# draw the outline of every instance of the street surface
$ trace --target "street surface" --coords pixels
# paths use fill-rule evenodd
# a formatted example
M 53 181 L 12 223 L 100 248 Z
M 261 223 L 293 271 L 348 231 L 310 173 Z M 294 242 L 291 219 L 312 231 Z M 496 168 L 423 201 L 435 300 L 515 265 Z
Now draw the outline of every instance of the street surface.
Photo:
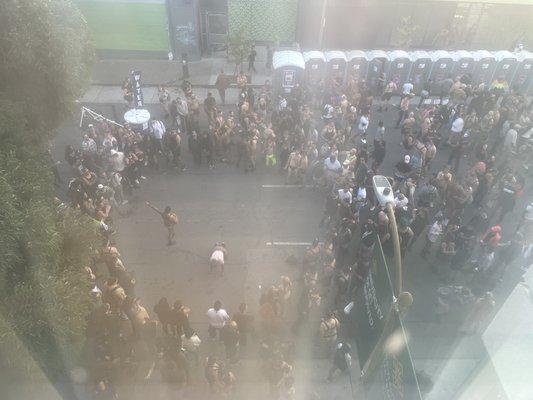
M 118 219 L 117 242 L 126 267 L 135 273 L 138 295 L 149 311 L 160 297 L 165 296 L 172 302 L 179 299 L 192 310 L 190 318 L 193 327 L 204 341 L 202 355 L 223 350 L 208 342 L 206 312 L 215 300 L 220 300 L 231 315 L 242 301 L 248 303 L 251 312 L 256 315 L 261 288 L 278 282 L 280 275 L 289 275 L 298 286 L 299 269 L 286 261 L 289 256 L 301 257 L 307 245 L 322 234 L 318 227 L 325 197 L 323 191 L 307 187 L 284 186 L 285 177 L 276 171 L 267 171 L 259 159 L 257 171 L 247 174 L 233 165 L 217 164 L 212 172 L 205 165 L 194 167 L 184 139 L 182 150 L 187 169 L 183 174 L 163 164 L 160 171 L 147 169 L 144 174 L 147 178 L 135 192 L 126 208 L 128 214 Z M 429 265 L 434 259 L 425 260 L 418 255 L 423 241 L 419 240 L 404 260 L 404 289 L 413 294 L 414 302 L 405 321 L 416 369 L 430 376 L 435 386 L 426 399 L 448 399 L 486 353 L 478 336 L 462 336 L 457 331 L 461 323 L 461 315 L 448 315 L 439 323 L 434 319 L 433 307 L 436 288 L 448 284 L 429 270 Z M 347 399 L 351 396 L 349 382 L 345 376 L 329 386 L 323 383 L 331 363 L 313 356 L 312 331 L 309 336 L 298 340 L 306 346 L 299 346 L 296 364 L 296 389 L 299 397 L 315 391 L 324 399 Z M 378 120 L 383 118 L 386 128 L 387 154 L 381 171 L 385 174 L 392 173 L 394 164 L 404 157 L 400 131 L 393 128 L 397 114 L 394 108 L 386 113 L 378 113 L 374 108 L 369 129 L 369 143 L 372 143 Z M 258 378 L 257 348 L 252 345 L 235 371 L 242 394 L 259 399 L 267 390 L 267 382 Z M 79 147 L 81 133 L 77 125 L 80 119 L 74 118 L 60 130 L 55 142 L 54 157 L 62 162 L 60 170 L 64 178 L 67 171 L 63 157 L 64 145 L 69 144 Z M 180 218 L 174 246 L 166 246 L 166 232 L 158 215 L 144 205 L 146 200 L 161 208 L 169 204 Z M 226 276 L 221 278 L 208 275 L 208 261 L 213 245 L 223 240 L 228 248 L 229 260 L 226 265 Z M 89 103 L 88 107 L 110 118 L 119 118 L 125 109 L 123 103 L 105 104 Z M 431 172 L 438 172 L 447 161 L 448 149 L 443 146 L 438 151 Z M 507 228 L 515 224 L 522 206 L 518 204 L 513 215 L 508 216 L 503 224 L 505 241 Z M 131 399 L 142 398 L 156 382 L 134 388 Z M 204 385 L 203 370 L 199 368 L 194 379 Z M 148 105 L 156 118 L 160 112 L 158 105 Z M 192 398 L 206 398 L 190 387 Z M 357 370 L 353 374 L 356 393 L 359 389 Z M 203 101 L 202 93 L 197 96 Z

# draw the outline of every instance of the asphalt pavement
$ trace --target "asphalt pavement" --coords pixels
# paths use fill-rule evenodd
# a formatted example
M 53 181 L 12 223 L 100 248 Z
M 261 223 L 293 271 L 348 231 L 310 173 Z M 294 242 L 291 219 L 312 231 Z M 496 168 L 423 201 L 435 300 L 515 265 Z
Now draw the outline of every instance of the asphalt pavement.
M 253 314 L 257 311 L 260 288 L 276 283 L 282 274 L 297 279 L 299 271 L 286 261 L 289 256 L 301 257 L 306 244 L 321 234 L 318 227 L 325 194 L 312 188 L 284 187 L 284 176 L 260 166 L 256 172 L 246 174 L 232 165 L 218 163 L 213 171 L 206 166 L 194 167 L 189 155 L 185 154 L 186 171 L 180 174 L 174 169 L 163 166 L 160 171 L 146 170 L 147 178 L 131 198 L 127 216 L 118 218 L 118 243 L 126 267 L 134 272 L 137 279 L 137 293 L 149 310 L 161 296 L 166 296 L 171 301 L 179 299 L 192 309 L 190 320 L 202 339 L 208 339 L 205 313 L 215 300 L 221 300 L 230 313 L 235 311 L 241 302 L 248 302 Z M 434 260 L 427 261 L 419 256 L 421 239 L 404 259 L 404 289 L 413 294 L 414 302 L 405 321 L 415 368 L 428 374 L 435 385 L 427 399 L 448 399 L 485 357 L 486 353 L 478 337 L 459 335 L 458 329 L 462 322 L 462 315 L 452 315 L 437 323 L 433 311 L 436 289 L 446 283 L 429 270 L 429 266 Z M 330 362 L 313 357 L 310 342 L 309 348 L 301 350 L 301 360 L 295 365 L 298 371 L 297 392 L 302 395 L 315 390 L 325 398 L 349 399 L 351 395 L 348 380 L 327 386 L 322 383 Z M 368 131 L 371 143 L 379 120 L 384 120 L 386 128 L 387 154 L 382 168 L 383 174 L 392 174 L 395 165 L 404 155 L 400 131 L 392 128 L 397 110 L 393 108 L 385 113 L 379 113 L 374 109 Z M 160 207 L 170 205 L 180 217 L 174 246 L 165 246 L 165 231 L 158 215 L 143 205 L 147 200 Z M 229 258 L 224 279 L 208 275 L 208 259 L 214 243 L 223 240 L 228 246 Z M 61 161 L 65 144 L 80 145 L 81 133 L 77 125 L 80 119 L 74 118 L 61 129 L 55 141 L 55 158 Z M 251 351 L 237 374 L 242 376 L 243 395 L 257 388 L 255 355 Z M 125 105 L 119 101 L 113 104 L 85 103 L 91 108 L 107 117 L 120 120 Z M 448 150 L 444 145 L 438 152 L 431 172 L 439 171 L 447 161 Z M 512 225 L 518 219 L 518 210 L 504 223 L 504 240 L 507 225 Z M 148 109 L 157 117 L 161 111 L 157 104 L 148 104 Z M 60 169 L 63 175 L 68 174 L 63 161 Z M 199 370 L 198 379 L 203 379 Z
M 208 341 L 206 311 L 219 299 L 230 314 L 236 312 L 240 303 L 248 302 L 251 314 L 257 315 L 261 290 L 279 282 L 280 275 L 289 275 L 294 282 L 300 278 L 300 270 L 286 261 L 291 256 L 301 259 L 306 248 L 317 234 L 324 198 L 323 193 L 308 188 L 284 187 L 285 175 L 259 167 L 257 172 L 246 174 L 233 165 L 219 164 L 211 171 L 206 166 L 194 167 L 190 156 L 185 154 L 186 172 L 180 172 L 165 165 L 158 171 L 146 169 L 140 189 L 134 191 L 128 205 L 123 207 L 124 216 L 116 215 L 117 232 L 116 238 L 125 266 L 135 274 L 137 295 L 151 313 L 153 305 L 164 295 L 172 302 L 179 299 L 192 310 L 190 317 L 191 324 L 203 341 L 200 353 L 204 356 L 211 354 L 223 355 L 222 345 L 214 345 Z M 351 389 L 348 378 L 344 376 L 328 386 L 324 384 L 331 361 L 315 356 L 316 348 L 313 339 L 320 320 L 317 314 L 310 324 L 314 329 L 300 335 L 295 368 L 297 394 L 305 398 L 312 392 L 318 393 L 322 399 L 351 399 Z M 268 398 L 268 387 L 265 380 L 259 378 L 258 343 L 251 343 L 240 364 L 234 368 L 237 378 L 241 398 L 252 395 L 256 399 Z M 176 245 L 166 246 L 166 231 L 158 214 L 144 205 L 146 200 L 161 208 L 170 205 L 180 218 L 176 231 Z M 80 121 L 75 117 L 61 129 L 55 141 L 54 152 L 56 159 L 61 160 L 65 144 L 79 146 L 81 134 L 77 125 Z M 209 258 L 215 243 L 220 241 L 226 242 L 228 253 L 225 276 L 221 277 L 208 274 Z M 208 398 L 202 367 L 194 372 L 193 385 L 184 392 L 185 398 Z M 155 389 L 165 398 L 164 390 L 157 386 L 157 377 L 154 382 L 142 382 L 127 392 L 131 399 L 141 399 Z M 123 112 L 123 104 L 85 104 L 95 111 L 110 118 Z M 283 325 L 288 337 L 295 313 L 292 309 Z M 60 166 L 60 173 L 65 178 L 69 172 L 63 161 Z M 357 382 L 359 371 L 354 370 L 354 391 L 360 391 Z M 290 308 L 294 309 L 300 290 L 295 290 Z M 155 117 L 160 111 L 158 106 L 148 106 Z

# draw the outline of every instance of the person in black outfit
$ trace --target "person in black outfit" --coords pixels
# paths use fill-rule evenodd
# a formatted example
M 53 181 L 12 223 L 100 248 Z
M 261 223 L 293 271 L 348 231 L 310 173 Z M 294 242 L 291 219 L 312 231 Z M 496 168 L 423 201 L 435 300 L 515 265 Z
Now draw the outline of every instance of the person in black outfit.
M 385 140 L 381 139 L 374 139 L 374 146 L 372 156 L 373 160 L 372 169 L 375 169 L 381 165 L 385 157 L 386 153 L 386 144 Z
M 204 131 L 200 140 L 200 145 L 202 150 L 205 151 L 207 163 L 209 168 L 212 169 L 214 168 L 214 142 L 212 134 L 211 134 L 206 131 Z
M 396 181 L 400 182 L 406 179 L 410 174 L 412 170 L 412 166 L 410 164 L 410 157 L 409 155 L 405 155 L 404 159 L 396 164 L 395 166 L 396 172 L 395 170 L 394 176 Z
M 239 338 L 239 344 L 244 347 L 247 345 L 247 336 L 249 335 L 255 338 L 255 331 L 253 325 L 253 316 L 247 312 L 247 303 L 241 303 L 239 307 L 239 311 L 234 314 L 233 319 L 237 324 L 238 330 L 240 335 Z
M 330 368 L 327 379 L 327 382 L 332 382 L 333 379 L 336 372 L 339 371 L 342 373 L 346 373 L 350 369 L 351 365 L 351 346 L 347 343 L 341 342 L 337 345 L 333 361 L 333 366 Z
M 272 69 L 273 51 L 271 47 L 269 46 L 267 46 L 267 53 L 266 64 L 266 68 L 267 70 L 271 70 Z
M 338 236 L 338 243 L 336 259 L 336 264 L 339 269 L 345 266 L 345 262 L 347 261 L 349 253 L 350 244 L 353 236 L 352 231 L 344 219 L 342 225 L 342 226 Z
M 337 290 L 334 300 L 335 307 L 339 307 L 343 306 L 343 300 L 345 300 L 350 284 L 350 279 L 352 272 L 351 268 L 345 267 L 341 272 L 335 281 Z
M 255 49 L 255 45 L 252 45 L 251 50 L 248 56 L 248 71 L 253 70 L 253 72 L 257 72 L 254 65 L 257 54 L 256 50 Z
M 193 155 L 194 163 L 197 165 L 201 165 L 201 144 L 196 132 L 194 132 L 189 136 L 189 140 L 188 143 L 189 149 Z
M 248 102 L 251 109 L 255 108 L 254 107 L 255 101 L 255 94 L 253 89 L 250 85 L 247 89 L 246 96 L 246 98 Z
M 173 320 L 174 316 L 171 308 L 169 304 L 167 299 L 164 297 L 159 300 L 159 301 L 154 307 L 154 311 L 158 318 L 162 327 L 164 334 L 169 335 L 171 331 L 174 336 L 175 334 L 173 331 Z

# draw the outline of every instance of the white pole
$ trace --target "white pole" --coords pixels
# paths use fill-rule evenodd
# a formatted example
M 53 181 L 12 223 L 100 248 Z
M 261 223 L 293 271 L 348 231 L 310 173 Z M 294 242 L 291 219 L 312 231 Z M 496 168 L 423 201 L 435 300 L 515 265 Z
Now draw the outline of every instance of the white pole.
M 327 6 L 328 0 L 323 0 L 322 7 L 321 19 L 321 23 L 319 33 L 319 46 L 318 46 L 321 51 L 322 49 L 323 41 L 323 37 L 325 29 L 326 21 L 326 16 Z
M 80 122 L 80 127 L 82 126 L 82 122 L 85 112 L 89 113 L 93 118 L 97 120 L 99 119 L 104 120 L 117 126 L 122 127 L 124 126 L 120 124 L 97 113 L 90 109 L 85 107 L 82 107 L 82 114 Z
M 81 129 L 83 121 L 85 113 L 85 107 L 82 107 L 82 111 L 81 113 L 79 126 Z

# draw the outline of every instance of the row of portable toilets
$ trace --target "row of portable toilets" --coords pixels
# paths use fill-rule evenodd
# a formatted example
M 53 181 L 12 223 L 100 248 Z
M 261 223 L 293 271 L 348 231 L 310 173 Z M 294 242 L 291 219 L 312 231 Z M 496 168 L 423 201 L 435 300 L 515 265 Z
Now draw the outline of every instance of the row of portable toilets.
M 471 52 L 462 50 L 449 52 L 442 50 L 428 52 L 419 50 L 408 52 L 402 50 L 386 51 L 379 50 L 365 51 L 358 50 L 346 51 L 311 51 L 301 52 L 290 50 L 276 51 L 273 56 L 274 86 L 287 93 L 298 83 L 306 82 L 313 86 L 320 81 L 335 78 L 344 82 L 351 78 L 355 78 L 360 82 L 363 78 L 371 88 L 375 88 L 379 77 L 384 73 L 387 81 L 396 78 L 399 87 L 409 80 L 413 83 L 415 93 L 419 93 L 425 82 L 431 79 L 431 91 L 436 94 L 440 93 L 440 82 L 447 78 L 470 74 L 473 84 L 484 83 L 489 86 L 496 78 L 504 78 L 511 88 L 516 85 L 524 93 L 533 95 L 533 53 L 526 51 L 514 53 L 507 51 L 498 51 L 492 52 L 481 50 Z

